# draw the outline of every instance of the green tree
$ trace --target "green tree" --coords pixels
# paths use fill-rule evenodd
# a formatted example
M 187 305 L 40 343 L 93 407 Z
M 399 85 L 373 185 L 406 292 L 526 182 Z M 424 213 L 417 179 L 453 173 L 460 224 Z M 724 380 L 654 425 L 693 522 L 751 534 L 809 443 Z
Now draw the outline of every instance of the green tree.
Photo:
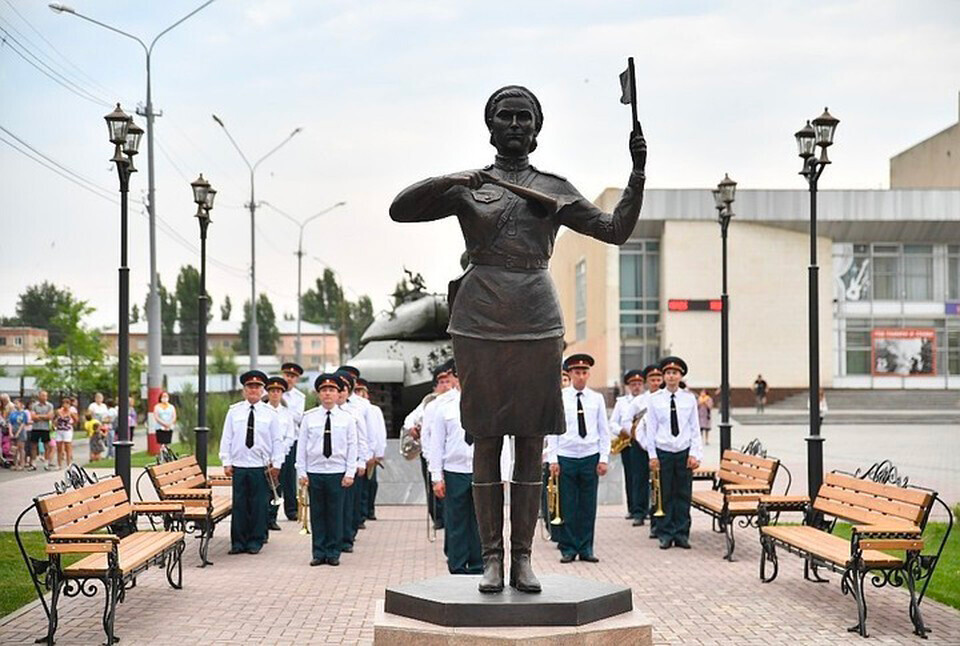
M 274 354 L 279 340 L 279 333 L 276 323 L 276 316 L 272 304 L 264 293 L 257 298 L 257 315 L 259 346 L 259 353 L 268 355 Z M 251 313 L 250 301 L 244 301 L 244 315 L 240 330 L 240 340 L 236 346 L 237 350 L 242 353 L 249 353 L 249 328 Z
M 365 295 L 359 298 L 357 302 L 350 304 L 349 328 L 347 332 L 347 336 L 349 343 L 349 350 L 351 355 L 359 351 L 360 343 L 360 339 L 365 331 L 374 320 L 373 306 L 370 297 Z
M 196 354 L 198 350 L 198 338 L 200 282 L 199 271 L 191 265 L 181 266 L 176 282 L 175 295 L 177 306 L 177 318 L 179 322 L 179 336 L 178 353 L 183 354 Z M 207 318 L 208 323 L 212 317 L 208 307 Z
M 56 347 L 63 343 L 68 330 L 59 327 L 56 321 L 56 315 L 61 312 L 63 308 L 78 303 L 69 289 L 61 289 L 49 282 L 45 281 L 41 284 L 28 286 L 25 291 L 19 295 L 16 307 L 16 317 L 5 319 L 4 324 L 33 327 L 48 330 L 50 347 Z
M 229 374 L 235 376 L 238 374 L 239 370 L 235 360 L 235 355 L 233 351 L 229 349 L 225 349 L 218 346 L 212 352 L 212 361 L 210 362 L 209 371 L 212 374 Z
M 225 321 L 229 320 L 232 309 L 232 302 L 228 294 L 224 297 L 224 301 L 220 308 L 221 320 Z
M 139 322 L 140 318 L 140 312 L 138 304 L 134 303 L 131 310 L 129 321 L 132 324 Z
M 38 364 L 27 370 L 29 375 L 36 377 L 39 387 L 54 392 L 91 392 L 108 386 L 107 391 L 116 391 L 111 382 L 110 371 L 105 362 L 105 352 L 99 332 L 83 325 L 83 319 L 95 310 L 84 301 L 75 301 L 68 303 L 61 303 L 51 322 L 64 336 L 59 344 L 42 345 Z
M 315 288 L 308 289 L 302 296 L 302 315 L 304 320 L 315 323 L 322 323 L 335 327 L 339 327 L 342 313 L 343 291 L 334 272 L 327 267 L 321 276 L 316 279 Z

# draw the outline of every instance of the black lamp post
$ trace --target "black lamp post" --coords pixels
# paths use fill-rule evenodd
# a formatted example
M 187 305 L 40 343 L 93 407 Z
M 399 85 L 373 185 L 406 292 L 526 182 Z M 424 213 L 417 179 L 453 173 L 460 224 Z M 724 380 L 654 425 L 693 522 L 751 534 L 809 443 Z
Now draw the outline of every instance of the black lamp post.
M 806 438 L 808 445 L 808 492 L 811 499 L 815 497 L 821 484 L 823 475 L 823 439 L 820 434 L 819 399 L 819 336 L 817 238 L 817 182 L 829 161 L 826 150 L 833 142 L 834 133 L 839 122 L 825 109 L 824 113 L 812 121 L 807 121 L 806 125 L 795 134 L 799 155 L 803 161 L 803 167 L 800 173 L 808 181 L 810 196 L 810 264 L 808 270 L 809 356 L 809 415 L 810 435 Z M 817 146 L 821 148 L 819 158 L 814 154 Z
M 121 204 L 119 290 L 118 379 L 118 431 L 114 441 L 116 459 L 114 472 L 120 476 L 129 497 L 131 486 L 131 442 L 128 415 L 129 411 L 129 272 L 127 255 L 128 221 L 128 192 L 130 175 L 136 170 L 133 164 L 133 156 L 137 154 L 140 140 L 144 131 L 134 123 L 132 117 L 123 112 L 118 103 L 114 111 L 105 116 L 109 133 L 109 138 L 115 149 L 112 160 L 116 165 L 120 182 Z
M 729 372 L 729 310 L 727 268 L 727 234 L 729 223 L 734 214 L 732 210 L 732 204 L 735 198 L 736 184 L 726 173 L 724 178 L 713 192 L 715 207 L 718 212 L 718 221 L 721 227 L 722 249 L 722 281 L 721 304 L 721 397 L 720 454 L 721 460 L 725 451 L 731 448 L 731 439 L 729 417 L 730 395 Z
M 197 205 L 197 212 L 195 216 L 198 220 L 200 227 L 200 293 L 198 299 L 198 387 L 197 425 L 195 429 L 196 443 L 196 458 L 204 477 L 207 472 L 208 428 L 206 424 L 206 404 L 207 322 L 208 298 L 205 287 L 206 247 L 207 229 L 211 221 L 210 216 L 216 192 L 201 175 L 191 185 L 195 202 Z

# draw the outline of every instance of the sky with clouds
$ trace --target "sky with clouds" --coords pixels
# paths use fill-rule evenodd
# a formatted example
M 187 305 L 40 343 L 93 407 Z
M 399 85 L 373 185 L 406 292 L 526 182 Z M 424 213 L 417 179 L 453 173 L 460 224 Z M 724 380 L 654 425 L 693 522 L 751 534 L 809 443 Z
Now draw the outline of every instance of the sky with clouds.
M 309 286 L 326 265 L 340 273 L 350 295 L 368 294 L 381 309 L 404 267 L 423 273 L 430 288 L 440 291 L 457 272 L 463 242 L 454 219 L 423 225 L 392 224 L 386 212 L 397 191 L 421 178 L 486 165 L 493 156 L 481 112 L 490 91 L 509 83 L 525 84 L 539 96 L 546 116 L 533 164 L 568 177 L 588 198 L 626 181 L 630 108 L 619 103 L 618 75 L 630 55 L 636 59 L 640 115 L 649 144 L 648 188 L 713 187 L 726 171 L 744 188 L 803 188 L 792 134 L 826 105 L 841 122 L 821 189 L 887 187 L 889 157 L 957 121 L 960 84 L 960 3 L 952 0 L 662 1 L 445 2 L 420 0 L 218 0 L 157 41 L 152 62 L 157 150 L 158 271 L 171 287 L 182 264 L 198 264 L 198 232 L 189 184 L 201 171 L 219 191 L 208 238 L 208 285 L 216 308 L 229 293 L 237 313 L 250 288 L 249 174 L 210 114 L 219 114 L 250 159 L 259 158 L 299 126 L 304 130 L 256 171 L 256 197 L 302 220 L 340 200 L 348 203 L 311 223 L 305 232 L 304 284 Z M 32 0 L 0 0 L 0 224 L 3 232 L 0 314 L 12 315 L 18 295 L 27 285 L 50 279 L 98 308 L 90 322 L 105 326 L 115 321 L 119 229 L 118 186 L 102 117 L 117 100 L 128 112 L 145 99 L 145 56 L 137 43 Z M 266 206 L 257 211 L 257 280 L 279 314 L 296 312 L 296 227 Z M 202 0 L 72 0 L 74 10 L 149 40 L 200 4 Z M 146 142 L 131 184 L 130 233 L 131 301 L 142 304 L 148 281 Z M 84 178 L 85 190 L 12 148 L 11 143 L 36 157 L 38 153 Z

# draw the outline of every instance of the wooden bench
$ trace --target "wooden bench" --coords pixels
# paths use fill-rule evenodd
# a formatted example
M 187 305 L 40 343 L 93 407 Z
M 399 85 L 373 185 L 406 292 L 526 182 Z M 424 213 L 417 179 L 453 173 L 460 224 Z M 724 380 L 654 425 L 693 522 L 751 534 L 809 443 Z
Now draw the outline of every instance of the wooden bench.
M 827 474 L 812 505 L 807 496 L 760 496 L 758 522 L 761 543 L 760 578 L 765 583 L 773 581 L 778 573 L 777 546 L 799 555 L 804 561 L 804 579 L 815 582 L 827 582 L 817 573 L 820 567 L 842 574 L 841 589 L 844 595 L 851 594 L 857 604 L 858 622 L 848 630 L 866 637 L 866 603 L 864 595 L 864 578 L 872 571 L 871 584 L 875 587 L 907 585 L 910 595 L 908 614 L 914 626 L 914 633 L 922 637 L 929 631 L 924 625 L 920 610 L 920 604 L 948 537 L 949 527 L 935 554 L 920 554 L 924 547 L 923 532 L 935 501 L 940 503 L 946 511 L 952 528 L 952 512 L 934 491 L 910 485 L 897 477 L 892 469 L 895 484 L 891 484 L 890 470 L 879 470 L 887 476 L 876 480 L 836 471 Z M 769 515 L 786 511 L 803 511 L 803 525 L 772 525 Z M 853 524 L 851 537 L 846 539 L 832 533 L 838 518 Z M 766 577 L 766 563 L 772 563 L 773 573 Z M 876 472 L 872 467 L 867 473 Z
M 774 482 L 781 468 L 788 474 L 788 480 L 784 493 L 788 493 L 791 480 L 788 470 L 780 464 L 779 460 L 765 457 L 767 453 L 758 445 L 752 442 L 756 455 L 729 449 L 723 452 L 720 467 L 715 472 L 712 489 L 692 491 L 691 506 L 709 515 L 712 519 L 714 530 L 725 534 L 726 553 L 723 558 L 732 562 L 735 548 L 734 524 L 738 521 L 743 529 L 754 524 L 760 496 L 771 493 Z
M 196 533 L 199 540 L 200 567 L 213 564 L 208 558 L 209 544 L 217 524 L 232 514 L 232 499 L 228 496 L 213 495 L 213 486 L 232 486 L 232 478 L 224 475 L 203 475 L 195 456 L 191 455 L 171 461 L 146 467 L 146 471 L 160 501 L 175 501 L 183 504 L 185 509 L 184 515 L 187 533 Z
M 60 597 L 92 596 L 97 592 L 93 581 L 100 581 L 104 587 L 105 600 L 102 621 L 108 644 L 115 643 L 114 618 L 117 604 L 122 602 L 140 574 L 154 565 L 165 567 L 168 583 L 175 589 L 182 588 L 182 555 L 184 548 L 183 505 L 173 502 L 131 503 L 119 476 L 96 482 L 84 475 L 84 485 L 72 490 L 58 486 L 57 492 L 40 496 L 18 518 L 15 527 L 16 538 L 37 592 L 48 618 L 47 636 L 37 641 L 53 645 L 58 623 L 58 606 Z M 19 522 L 34 507 L 37 511 L 45 538 L 45 560 L 29 558 L 20 536 Z M 143 515 L 163 515 L 168 529 L 159 531 L 137 530 L 137 519 Z M 64 565 L 62 559 L 65 554 L 86 554 L 71 565 Z M 43 594 L 44 588 L 51 590 L 49 605 Z

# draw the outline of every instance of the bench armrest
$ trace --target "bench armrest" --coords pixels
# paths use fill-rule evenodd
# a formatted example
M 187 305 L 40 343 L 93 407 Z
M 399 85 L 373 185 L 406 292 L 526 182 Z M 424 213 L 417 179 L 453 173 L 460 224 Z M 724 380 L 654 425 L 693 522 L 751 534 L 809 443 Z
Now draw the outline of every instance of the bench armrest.
M 207 486 L 211 487 L 216 486 L 232 486 L 232 476 L 220 475 L 208 475 L 207 480 Z
M 160 502 L 151 502 L 142 502 L 132 503 L 134 513 L 153 514 L 176 513 L 185 511 L 183 503 L 166 501 Z
M 68 533 L 55 533 L 49 536 L 49 542 L 102 543 L 120 543 L 120 537 L 110 534 L 100 534 Z
M 853 526 L 852 531 L 854 534 L 874 536 L 879 537 L 900 535 L 909 536 L 919 536 L 922 532 L 918 527 L 909 525 L 887 524 L 877 525 L 859 525 Z
M 773 511 L 804 511 L 810 502 L 809 497 L 805 495 L 798 495 L 794 496 L 784 495 L 762 495 L 759 499 L 760 504 Z
M 115 549 L 112 544 L 99 542 L 58 542 L 45 544 L 45 553 L 49 555 L 54 554 L 83 553 L 110 553 Z
M 765 484 L 756 484 L 722 484 L 722 490 L 727 493 L 766 493 L 770 491 L 770 486 Z
M 208 488 L 169 488 L 164 490 L 163 494 L 165 499 L 208 499 L 212 497 L 212 489 Z

